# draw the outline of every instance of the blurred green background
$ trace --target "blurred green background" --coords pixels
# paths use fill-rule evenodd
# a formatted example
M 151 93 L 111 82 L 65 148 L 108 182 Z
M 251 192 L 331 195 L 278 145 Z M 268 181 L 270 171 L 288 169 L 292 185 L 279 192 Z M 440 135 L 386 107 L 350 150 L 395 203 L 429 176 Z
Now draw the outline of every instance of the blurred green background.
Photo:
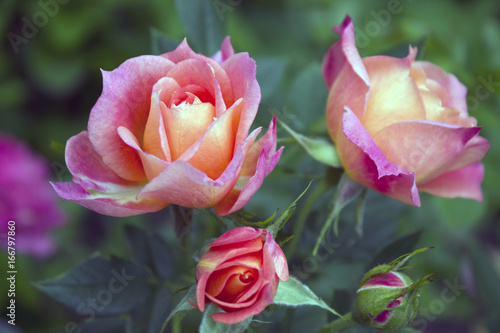
M 39 1 L 3 0 L 0 5 L 0 35 L 4 36 L 0 52 L 0 130 L 24 140 L 46 157 L 53 170 L 53 180 L 70 180 L 70 175 L 64 165 L 64 155 L 51 142 L 63 143 L 70 137 L 85 129 L 89 113 L 102 89 L 101 69 L 112 70 L 131 57 L 173 49 L 186 35 L 194 51 L 211 55 L 218 49 L 224 36 L 229 35 L 236 52 L 248 52 L 256 61 L 263 99 L 254 127 L 267 125 L 273 114 L 298 131 L 313 136 L 328 137 L 323 117 L 327 93 L 320 71 L 322 57 L 337 37 L 330 28 L 341 23 L 347 12 L 352 18 L 356 29 L 358 48 L 362 56 L 385 54 L 401 57 L 407 55 L 408 43 L 419 47 L 419 58 L 433 62 L 454 74 L 470 89 L 467 100 L 470 114 L 478 119 L 482 135 L 490 141 L 491 147 L 485 158 L 484 203 L 458 199 L 443 199 L 422 194 L 422 208 L 409 207 L 369 191 L 367 198 L 363 239 L 357 236 L 354 229 L 355 206 L 350 204 L 341 214 L 340 238 L 329 237 L 333 251 L 313 258 L 311 252 L 332 200 L 334 187 L 308 203 L 312 210 L 298 239 L 299 246 L 284 245 L 292 273 L 340 312 L 348 312 L 349 301 L 361 276 L 376 259 L 391 260 L 382 256 L 384 246 L 393 243 L 393 253 L 414 247 L 435 246 L 433 250 L 412 259 L 409 274 L 415 278 L 436 271 L 435 282 L 425 288 L 422 298 L 422 310 L 415 322 L 415 328 L 425 332 L 500 332 L 500 76 L 500 3 L 495 0 L 418 1 L 302 0 L 210 0 L 193 13 L 203 14 L 204 10 L 215 10 L 218 29 L 204 35 L 186 23 L 186 13 L 178 12 L 174 1 L 93 0 Z M 196 210 L 190 232 L 179 241 L 175 236 L 170 207 L 159 213 L 120 219 L 99 215 L 70 202 L 61 202 L 68 215 L 68 225 L 54 233 L 60 248 L 55 255 L 43 262 L 18 254 L 17 326 L 21 332 L 63 332 L 67 321 L 82 322 L 81 317 L 38 291 L 30 282 L 55 277 L 98 250 L 105 255 L 130 256 L 124 240 L 124 224 L 132 224 L 164 236 L 171 249 L 173 278 L 168 287 L 173 291 L 194 282 L 194 251 L 202 247 L 205 240 L 219 235 L 225 227 L 206 212 Z M 263 219 L 292 202 L 304 189 L 311 179 L 323 179 L 327 168 L 311 159 L 280 129 L 277 136 L 286 147 L 282 159 L 246 208 Z M 273 309 L 262 319 L 272 323 L 253 327 L 253 332 L 313 332 L 332 320 L 324 310 L 305 307 L 293 310 Z M 98 319 L 81 327 L 84 332 L 126 332 L 127 316 L 111 319 Z M 283 232 L 282 239 L 293 233 L 296 217 L 307 201 L 307 197 L 321 192 L 316 181 Z M 193 312 L 182 324 L 182 332 L 196 331 L 200 316 Z M 165 300 L 164 319 L 178 295 Z M 0 303 L 3 307 L 8 301 L 6 293 L 1 292 Z M 36 32 L 26 29 L 26 20 L 35 24 Z M 5 278 L 0 284 L 2 291 L 7 287 Z M 356 325 L 351 332 L 365 331 Z M 1 254 L 2 267 L 8 260 Z M 13 33 L 22 37 L 13 42 Z M 390 12 L 396 2 L 398 11 Z

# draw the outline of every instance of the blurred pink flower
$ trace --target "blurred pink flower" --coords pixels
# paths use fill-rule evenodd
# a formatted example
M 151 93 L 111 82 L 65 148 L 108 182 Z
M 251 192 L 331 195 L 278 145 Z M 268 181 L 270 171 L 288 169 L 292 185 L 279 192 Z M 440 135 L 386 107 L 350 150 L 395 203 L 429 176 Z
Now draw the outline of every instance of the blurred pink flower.
M 185 40 L 174 51 L 158 56 L 140 56 L 126 61 L 112 72 L 103 71 L 104 87 L 101 95 L 90 114 L 88 130 L 70 138 L 66 146 L 66 163 L 73 176 L 74 183 L 53 183 L 54 188 L 62 198 L 76 202 L 99 213 L 114 216 L 128 216 L 157 211 L 170 204 L 193 208 L 203 208 L 213 206 L 219 215 L 225 215 L 242 208 L 260 187 L 264 179 L 274 168 L 281 154 L 281 149 L 276 152 L 276 121 L 273 119 L 266 134 L 256 141 L 261 128 L 249 132 L 260 102 L 260 88 L 256 80 L 256 64 L 246 53 L 234 53 L 230 40 L 226 37 L 219 52 L 212 58 L 193 52 Z
M 7 224 L 10 220 L 15 222 L 15 248 L 17 252 L 31 255 L 40 258 L 47 257 L 55 251 L 56 245 L 51 236 L 51 232 L 65 223 L 65 218 L 62 210 L 58 205 L 57 198 L 49 183 L 49 168 L 47 162 L 40 156 L 29 149 L 27 145 L 9 136 L 0 133 L 0 222 L 2 226 L 2 245 L 6 249 L 7 239 Z
M 386 56 L 376 56 L 361 58 L 356 48 L 352 21 L 348 15 L 342 24 L 334 29 L 341 37 L 325 55 L 323 62 L 323 75 L 329 89 L 326 114 L 327 125 L 346 172 L 351 178 L 364 185 L 395 199 L 411 205 L 420 206 L 419 190 L 444 197 L 461 197 L 482 200 L 481 184 L 484 174 L 484 168 L 480 161 L 489 149 L 489 142 L 478 134 L 480 129 L 475 118 L 469 117 L 466 102 L 466 88 L 455 76 L 446 73 L 439 67 L 426 61 L 415 61 L 417 50 L 410 47 L 409 55 L 402 59 Z

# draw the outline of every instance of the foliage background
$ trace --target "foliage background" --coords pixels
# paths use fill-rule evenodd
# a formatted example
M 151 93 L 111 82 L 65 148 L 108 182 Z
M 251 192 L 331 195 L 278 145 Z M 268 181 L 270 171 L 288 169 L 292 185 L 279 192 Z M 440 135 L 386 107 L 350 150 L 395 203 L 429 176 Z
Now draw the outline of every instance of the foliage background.
M 361 56 L 380 54 L 406 56 L 409 43 L 419 46 L 420 58 L 436 63 L 457 76 L 469 89 L 468 101 L 469 111 L 483 128 L 481 133 L 492 145 L 485 160 L 484 203 L 458 199 L 442 199 L 422 194 L 422 208 L 409 207 L 369 191 L 365 213 L 364 237 L 359 239 L 354 229 L 355 207 L 351 204 L 341 213 L 340 238 L 329 236 L 330 247 L 314 258 L 311 252 L 332 201 L 334 186 L 319 196 L 327 168 L 311 159 L 281 129 L 277 135 L 286 146 L 282 159 L 246 208 L 262 219 L 287 206 L 302 192 L 312 178 L 316 180 L 278 240 L 292 234 L 301 210 L 311 208 L 304 228 L 294 241 L 284 245 L 292 273 L 341 313 L 348 311 L 349 301 L 362 274 L 378 260 L 388 260 L 415 247 L 434 246 L 433 250 L 413 259 L 408 273 L 415 278 L 436 271 L 435 280 L 422 296 L 422 310 L 417 320 L 424 332 L 498 332 L 500 328 L 500 235 L 500 51 L 500 2 L 493 0 L 398 1 L 401 11 L 388 17 L 379 16 L 395 1 L 328 0 L 240 0 L 200 1 L 193 15 L 203 15 L 205 10 L 219 10 L 218 20 L 200 28 L 196 19 L 187 24 L 173 1 L 96 0 L 82 1 L 74 0 L 61 4 L 34 36 L 16 52 L 6 37 L 9 32 L 21 34 L 24 18 L 31 20 L 45 2 L 4 0 L 0 5 L 0 35 L 4 36 L 0 52 L 0 129 L 26 141 L 47 158 L 53 169 L 53 180 L 70 180 L 62 153 L 51 145 L 52 141 L 63 143 L 71 136 L 85 129 L 88 115 L 102 88 L 100 68 L 111 71 L 128 58 L 172 48 L 186 36 L 193 50 L 210 55 L 217 50 L 224 35 L 229 35 L 236 52 L 248 52 L 256 60 L 263 99 L 254 127 L 267 125 L 273 113 L 296 130 L 308 135 L 327 137 L 323 116 L 327 92 L 321 76 L 320 66 L 323 55 L 336 39 L 330 28 L 341 23 L 347 12 L 353 19 L 358 37 L 364 32 L 366 39 L 357 41 Z M 183 237 L 175 237 L 172 209 L 137 217 L 118 219 L 99 215 L 70 202 L 61 202 L 68 215 L 68 225 L 54 234 L 60 245 L 59 251 L 45 262 L 18 255 L 16 332 L 63 332 L 68 321 L 78 322 L 83 332 L 115 332 L 134 331 L 127 322 L 132 314 L 111 319 L 99 318 L 90 322 L 38 291 L 31 282 L 56 277 L 98 250 L 105 256 L 131 257 L 125 238 L 125 225 L 133 225 L 165 237 L 171 259 L 165 261 L 168 272 L 167 291 L 158 304 L 159 325 L 182 294 L 169 294 L 193 283 L 196 252 L 208 239 L 218 236 L 232 224 L 222 224 L 205 211 L 195 211 L 190 231 Z M 272 309 L 261 319 L 270 323 L 250 326 L 252 331 L 313 332 L 333 319 L 322 309 L 303 307 L 292 310 Z M 195 331 L 201 316 L 193 311 L 181 323 L 181 332 Z M 158 324 L 153 317 L 144 331 L 154 332 Z M 6 293 L 0 293 L 3 314 L 8 301 Z M 201 31 L 210 32 L 215 43 L 208 43 Z M 329 171 L 328 180 L 337 179 L 338 171 Z M 3 252 L 0 256 L 1 268 L 8 260 Z M 6 279 L 1 279 L 0 290 L 7 290 Z M 399 239 L 389 252 L 383 247 Z M 151 36 L 162 35 L 162 44 L 151 43 L 160 40 Z M 356 325 L 351 332 L 364 330 Z M 306 201 L 317 192 L 319 197 Z

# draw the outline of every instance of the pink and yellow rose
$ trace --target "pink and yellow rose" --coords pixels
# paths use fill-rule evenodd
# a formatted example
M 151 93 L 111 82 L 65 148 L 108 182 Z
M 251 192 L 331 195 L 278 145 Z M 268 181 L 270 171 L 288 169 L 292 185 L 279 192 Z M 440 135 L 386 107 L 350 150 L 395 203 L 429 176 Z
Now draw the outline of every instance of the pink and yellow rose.
M 88 129 L 70 138 L 66 146 L 66 162 L 75 182 L 53 183 L 54 188 L 61 197 L 103 214 L 114 216 L 127 216 L 157 211 L 170 204 L 194 208 L 214 207 L 218 215 L 226 215 L 243 207 L 262 184 L 263 180 L 275 167 L 282 150 L 276 151 L 276 122 L 273 118 L 266 134 L 256 141 L 261 128 L 249 132 L 259 106 L 261 94 L 256 78 L 256 65 L 247 53 L 235 53 L 227 37 L 222 44 L 221 51 L 211 58 L 195 53 L 184 40 L 174 51 L 158 56 L 140 56 L 128 60 L 111 72 L 103 71 L 103 91 L 89 115 Z
M 410 47 L 409 55 L 402 59 L 386 56 L 376 56 L 361 58 L 355 45 L 353 24 L 348 15 L 342 24 L 334 29 L 341 37 L 325 55 L 323 62 L 323 75 L 329 89 L 326 114 L 327 126 L 346 172 L 352 178 L 362 184 L 395 199 L 411 205 L 420 206 L 419 190 L 443 197 L 461 197 L 482 200 L 481 184 L 484 174 L 484 167 L 480 162 L 489 148 L 488 140 L 480 137 L 476 119 L 468 115 L 466 100 L 466 88 L 457 78 L 432 63 L 415 60 L 417 50 Z
M 206 304 L 212 302 L 225 311 L 211 315 L 212 320 L 228 324 L 235 324 L 263 311 L 267 305 L 271 304 L 277 291 L 279 281 L 287 281 L 289 276 L 287 260 L 280 247 L 274 240 L 270 232 L 249 227 L 239 227 L 226 232 L 210 245 L 209 250 L 203 255 L 196 268 L 196 292 L 197 304 L 191 303 L 203 312 Z

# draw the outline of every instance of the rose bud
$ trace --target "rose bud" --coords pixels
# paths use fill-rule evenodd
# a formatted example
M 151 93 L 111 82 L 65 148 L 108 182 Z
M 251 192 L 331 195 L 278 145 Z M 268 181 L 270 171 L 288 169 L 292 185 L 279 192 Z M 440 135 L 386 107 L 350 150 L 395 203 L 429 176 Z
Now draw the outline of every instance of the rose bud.
M 66 164 L 73 177 L 73 182 L 52 184 L 59 196 L 102 214 L 114 216 L 128 216 L 157 211 L 170 204 L 193 208 L 215 207 L 215 211 L 222 216 L 240 209 L 248 202 L 277 163 L 282 150 L 276 151 L 276 119 L 272 120 L 266 134 L 257 140 L 261 127 L 249 132 L 259 106 L 261 94 L 256 78 L 256 64 L 247 53 L 234 53 L 230 40 L 226 37 L 219 52 L 212 58 L 195 53 L 184 40 L 174 51 L 157 56 L 146 55 L 129 59 L 111 72 L 103 71 L 103 91 L 90 113 L 88 129 L 70 138 L 66 145 Z
M 225 311 L 213 314 L 211 318 L 215 321 L 227 324 L 235 324 L 263 311 L 267 305 L 271 304 L 276 294 L 279 282 L 288 280 L 288 267 L 286 259 L 281 249 L 268 231 L 249 227 L 239 227 L 225 233 L 209 246 L 209 250 L 203 255 L 196 268 L 197 291 L 196 296 L 198 304 L 190 303 L 203 312 L 207 303 L 212 302 Z
M 420 296 L 419 291 L 422 286 L 431 282 L 430 277 L 432 274 L 427 275 L 414 282 L 406 275 L 398 271 L 404 263 L 413 256 L 429 249 L 430 248 L 424 248 L 402 256 L 391 263 L 377 266 L 366 273 L 359 284 L 353 306 L 352 315 L 354 320 L 360 324 L 386 330 L 390 330 L 403 328 L 409 325 L 415 317 L 418 310 Z
M 420 206 L 419 190 L 443 197 L 461 197 L 482 200 L 481 184 L 484 174 L 484 167 L 480 162 L 490 147 L 489 142 L 480 136 L 476 119 L 468 115 L 466 99 L 467 88 L 453 75 L 448 74 L 438 66 L 425 61 L 416 61 L 417 49 L 410 47 L 409 55 L 402 59 L 382 55 L 361 58 L 355 44 L 354 30 L 352 20 L 347 16 L 343 23 L 334 29 L 340 36 L 340 40 L 336 42 L 326 54 L 323 61 L 323 75 L 329 90 L 326 112 L 326 123 L 346 173 L 354 180 L 374 190 L 410 205 Z

